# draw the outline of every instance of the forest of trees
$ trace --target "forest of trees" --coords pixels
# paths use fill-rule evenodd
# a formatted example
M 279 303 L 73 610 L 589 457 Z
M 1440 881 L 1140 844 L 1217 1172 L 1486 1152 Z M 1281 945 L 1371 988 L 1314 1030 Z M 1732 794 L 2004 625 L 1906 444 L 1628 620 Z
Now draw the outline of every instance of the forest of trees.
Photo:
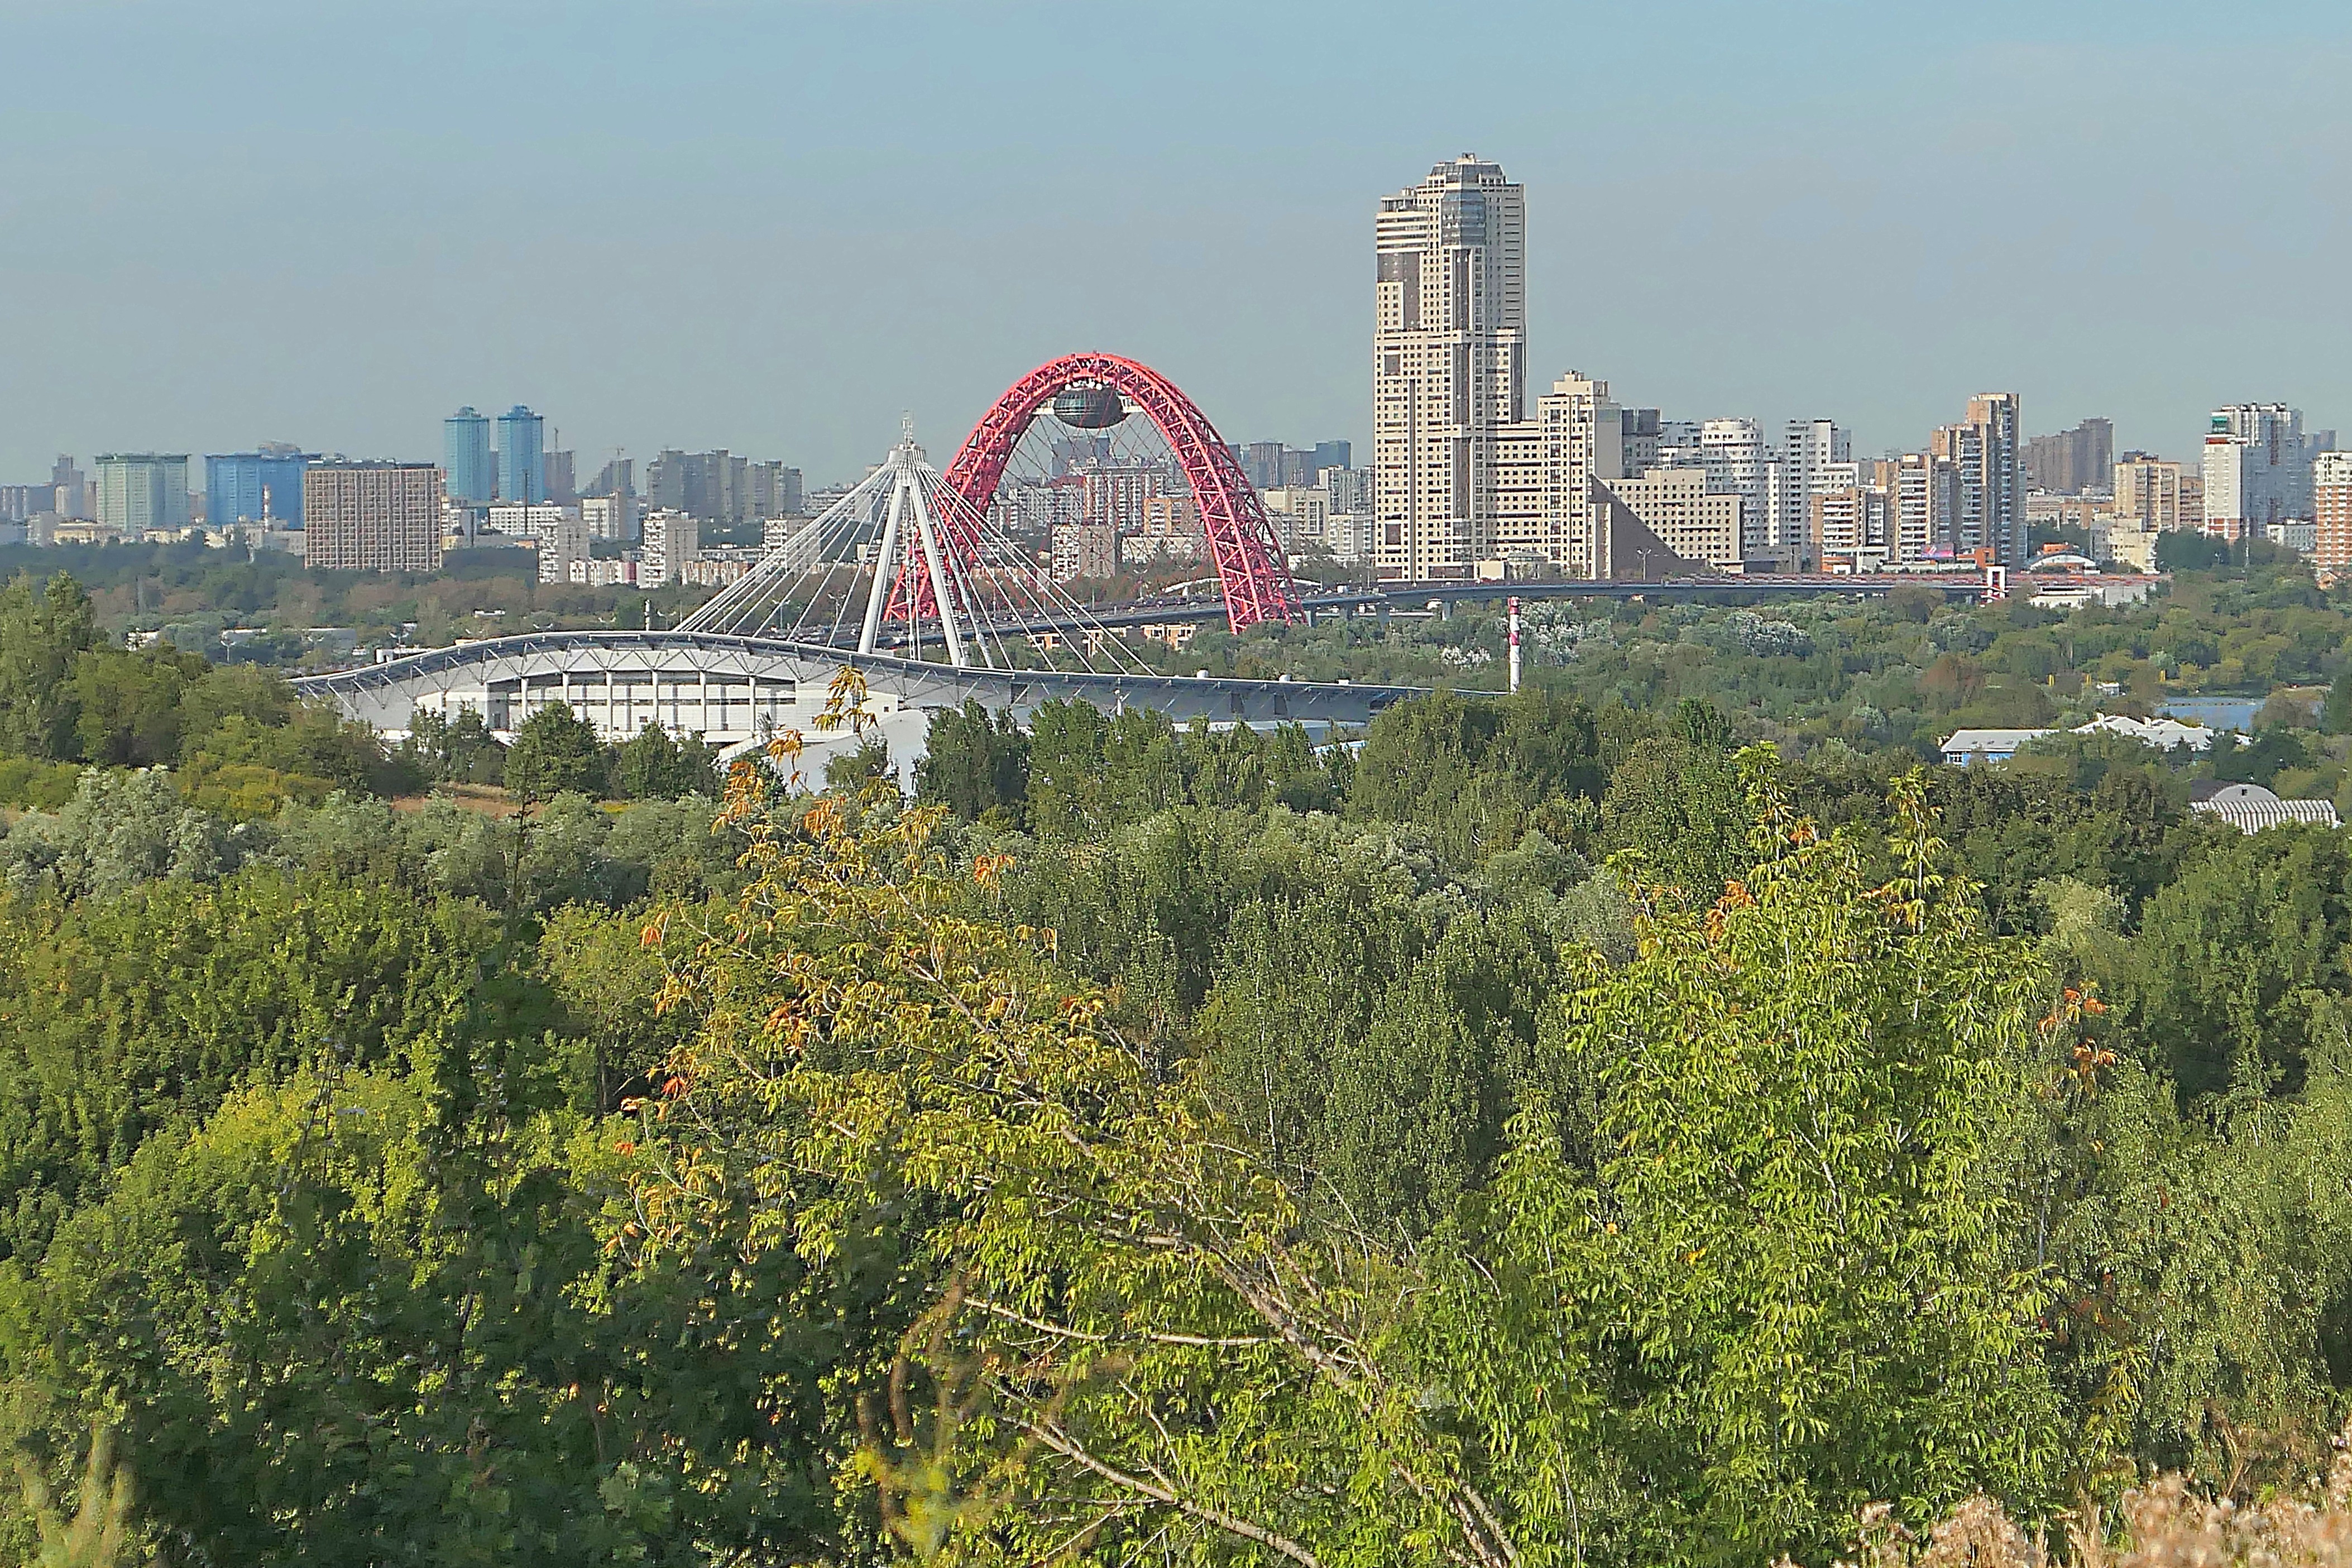
M 937 715 L 911 801 L 856 754 L 807 778 L 790 738 L 721 779 L 705 750 L 647 738 L 612 747 L 553 708 L 507 748 L 462 720 L 389 751 L 244 670 L 100 646 L 68 581 L 0 594 L 0 769 L 68 787 L 24 806 L 0 843 L 0 1439 L 23 1487 L 0 1490 L 0 1562 L 67 1561 L 77 1510 L 123 1562 L 472 1563 L 1828 1563 L 1871 1515 L 1921 1530 L 1978 1493 L 2054 1535 L 2161 1469 L 2251 1503 L 2323 1476 L 2352 1399 L 2352 854 L 2339 831 L 2294 825 L 2248 836 L 2187 808 L 2195 777 L 2248 774 L 2331 794 L 2352 744 L 2352 613 L 2309 578 L 2185 574 L 2157 604 L 2057 620 L 2027 606 L 1647 611 L 1559 645 L 1516 696 L 1444 690 L 1393 707 L 1360 737 L 1213 729 L 1053 703 L 1021 725 L 975 707 Z M 2252 746 L 2190 760 L 2110 737 L 2063 737 L 1998 768 L 1927 766 L 1915 737 L 1957 715 L 2073 702 L 2031 650 L 2148 701 L 2157 654 L 2313 695 L 2273 703 Z M 269 770 L 240 800 L 218 780 L 230 766 Z

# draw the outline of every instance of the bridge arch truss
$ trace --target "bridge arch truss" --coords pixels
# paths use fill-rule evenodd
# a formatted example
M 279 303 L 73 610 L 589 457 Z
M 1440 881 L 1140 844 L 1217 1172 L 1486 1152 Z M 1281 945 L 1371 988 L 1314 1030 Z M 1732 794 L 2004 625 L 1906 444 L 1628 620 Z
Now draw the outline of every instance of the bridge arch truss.
M 1007 390 L 976 423 L 946 472 L 947 484 L 963 498 L 973 516 L 986 517 L 1017 444 L 1039 413 L 1058 393 L 1073 386 L 1107 385 L 1135 403 L 1166 440 L 1193 492 L 1209 551 L 1220 582 L 1229 626 L 1234 632 L 1262 622 L 1289 623 L 1300 619 L 1300 598 L 1261 503 L 1226 444 L 1199 407 L 1167 378 L 1138 361 L 1106 353 L 1084 352 L 1063 356 L 1038 366 Z

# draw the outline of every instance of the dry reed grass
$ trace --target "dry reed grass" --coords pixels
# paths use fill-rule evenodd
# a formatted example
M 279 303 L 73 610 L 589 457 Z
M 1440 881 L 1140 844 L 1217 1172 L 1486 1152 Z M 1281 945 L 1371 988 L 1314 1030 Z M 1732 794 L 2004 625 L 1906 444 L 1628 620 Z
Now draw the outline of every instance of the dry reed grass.
M 1857 1557 L 1837 1568 L 2352 1568 L 2352 1427 L 2347 1427 L 2326 1484 L 2303 1495 L 2244 1503 L 2202 1494 L 2179 1475 L 2168 1475 L 2124 1494 L 2113 1524 L 2096 1504 L 2086 1504 L 2064 1520 L 2065 1543 L 2054 1549 L 2040 1531 L 2029 1532 L 2009 1518 L 1998 1502 L 1980 1495 L 1960 1504 L 1922 1541 L 1895 1520 L 1890 1507 L 1875 1504 L 1863 1512 Z

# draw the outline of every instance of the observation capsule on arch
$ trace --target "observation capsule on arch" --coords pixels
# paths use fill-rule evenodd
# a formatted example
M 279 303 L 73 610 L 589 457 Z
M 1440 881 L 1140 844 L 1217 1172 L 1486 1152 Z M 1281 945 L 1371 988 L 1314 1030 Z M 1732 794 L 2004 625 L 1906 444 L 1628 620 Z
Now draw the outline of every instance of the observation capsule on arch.
M 1064 425 L 1077 429 L 1097 430 L 1114 427 L 1129 416 L 1121 396 L 1115 387 L 1100 382 L 1080 382 L 1062 389 L 1053 400 L 1052 410 L 1055 418 Z

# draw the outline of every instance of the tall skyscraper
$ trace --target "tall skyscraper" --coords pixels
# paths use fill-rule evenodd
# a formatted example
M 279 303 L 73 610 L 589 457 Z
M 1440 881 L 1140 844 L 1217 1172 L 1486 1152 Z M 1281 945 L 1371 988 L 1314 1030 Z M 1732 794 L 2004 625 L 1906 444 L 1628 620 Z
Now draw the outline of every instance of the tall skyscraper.
M 2005 392 L 1971 398 L 1963 423 L 1938 428 L 1930 435 L 1929 456 L 1949 463 L 1956 478 L 1956 507 L 1948 537 L 1950 554 L 1966 557 L 1984 549 L 1993 563 L 2022 568 L 2028 557 L 2027 526 L 2023 509 L 2018 395 Z
M 312 465 L 304 476 L 304 561 L 308 567 L 351 571 L 432 571 L 441 566 L 443 538 L 441 517 L 444 494 L 442 471 L 434 465 L 378 462 L 333 462 Z
M 498 499 L 526 504 L 542 503 L 548 499 L 544 462 L 544 419 L 519 403 L 497 418 Z
M 1326 468 L 1349 469 L 1352 465 L 1352 444 L 1343 440 L 1318 442 L 1312 449 L 1312 465 L 1314 471 L 1318 473 Z
M 445 471 L 447 499 L 453 504 L 471 507 L 487 507 L 497 496 L 498 472 L 491 442 L 490 420 L 467 405 L 445 420 Z
M 299 526 L 303 517 L 303 474 L 319 455 L 301 453 L 278 443 L 252 452 L 205 456 L 206 523 L 215 526 L 238 522 L 272 520 Z
M 96 458 L 97 521 L 133 540 L 148 529 L 186 528 L 191 520 L 187 480 L 188 455 L 108 454 Z
M 2203 531 L 2225 539 L 2265 537 L 2281 523 L 2312 519 L 2312 451 L 2304 431 L 2302 412 L 2278 403 L 2228 405 L 2214 412 L 2203 450 Z
M 2113 423 L 2106 418 L 2086 418 L 2073 430 L 2034 438 L 2025 444 L 2022 462 L 2031 485 L 2039 490 L 2071 495 L 2106 485 L 2112 476 L 2114 463 Z
M 1525 417 L 1525 213 L 1523 187 L 1507 182 L 1500 166 L 1467 155 L 1435 166 L 1422 183 L 1381 200 L 1375 222 L 1376 269 L 1373 361 L 1375 502 L 1379 516 L 1378 571 L 1383 580 L 1468 579 L 1491 547 L 1496 495 L 1492 465 L 1495 429 Z

